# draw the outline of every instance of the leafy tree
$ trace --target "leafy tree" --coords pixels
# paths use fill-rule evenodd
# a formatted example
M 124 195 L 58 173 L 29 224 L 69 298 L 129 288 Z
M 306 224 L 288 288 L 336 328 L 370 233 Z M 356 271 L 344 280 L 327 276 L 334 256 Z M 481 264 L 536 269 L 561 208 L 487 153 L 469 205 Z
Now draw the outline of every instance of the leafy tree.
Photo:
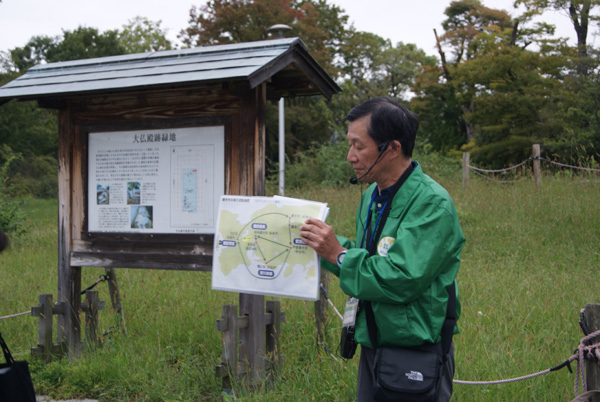
M 21 156 L 20 160 L 10 162 L 10 169 L 6 170 L 5 179 L 12 184 L 6 193 L 12 195 L 30 194 L 40 197 L 54 196 L 56 192 L 56 161 L 58 145 L 57 116 L 56 111 L 40 108 L 33 102 L 18 102 L 12 101 L 0 106 L 0 145 L 10 146 L 11 151 Z M 80 27 L 72 31 L 63 31 L 62 37 L 34 36 L 23 46 L 2 54 L 2 70 L 0 74 L 0 84 L 4 84 L 14 79 L 36 64 L 118 55 L 128 52 L 167 48 L 171 45 L 164 37 L 164 33 L 159 29 L 160 22 L 154 23 L 142 18 L 136 18 L 123 28 L 123 32 L 112 30 L 100 33 L 96 28 Z M 0 156 L 0 163 L 8 162 Z
M 10 184 L 9 171 L 13 163 L 21 159 L 21 155 L 12 151 L 8 145 L 4 144 L 0 147 L 0 159 L 3 163 L 0 163 L 0 229 L 14 235 L 19 235 L 26 232 L 25 219 L 25 215 L 20 202 L 14 200 L 9 196 Z
M 286 24 L 292 28 L 290 36 L 300 36 L 310 49 L 313 56 L 325 69 L 331 73 L 335 71 L 333 67 L 333 57 L 336 47 L 343 41 L 344 25 L 347 20 L 347 16 L 342 15 L 339 7 L 327 4 L 325 0 L 213 0 L 198 8 L 193 6 L 190 11 L 189 27 L 181 31 L 179 37 L 186 46 L 204 46 L 218 44 L 237 43 L 264 40 L 269 38 L 268 28 L 276 24 Z
M 17 47 L 9 51 L 11 60 L 3 64 L 7 71 L 17 72 L 21 74 L 25 73 L 30 68 L 36 65 L 44 62 L 48 62 L 48 52 L 55 47 L 59 39 L 58 37 L 38 36 L 34 36 L 22 47 Z
M 591 67 L 588 51 L 587 40 L 589 27 L 591 22 L 600 20 L 600 16 L 592 14 L 592 11 L 600 7 L 600 0 L 515 0 L 515 6 L 524 5 L 527 10 L 526 16 L 542 15 L 546 10 L 552 10 L 565 12 L 569 17 L 575 31 L 577 40 L 577 54 L 578 58 L 577 67 L 577 72 L 581 75 L 587 75 Z
M 100 32 L 95 28 L 81 26 L 72 31 L 64 30 L 62 36 L 51 37 L 47 36 L 34 36 L 22 47 L 18 47 L 10 50 L 10 60 L 4 58 L 3 63 L 4 70 L 21 73 L 38 64 L 111 56 L 149 51 L 164 50 L 171 48 L 171 43 L 165 38 L 165 33 L 160 27 L 160 22 L 153 22 L 141 17 L 136 17 L 124 26 L 122 30 L 108 30 L 104 32 Z
M 445 11 L 447 18 L 441 23 L 446 32 L 441 38 L 442 44 L 446 45 L 450 47 L 454 55 L 453 65 L 456 65 L 462 61 L 471 59 L 476 57 L 482 45 L 481 39 L 490 35 L 505 35 L 512 26 L 512 21 L 509 15 L 505 11 L 501 10 L 493 9 L 483 6 L 479 0 L 461 0 L 457 1 L 452 1 Z
M 577 105 L 576 96 L 566 90 L 565 84 L 571 61 L 564 40 L 549 39 L 554 29 L 547 24 L 532 24 L 527 13 L 512 20 L 506 12 L 485 8 L 476 0 L 453 1 L 446 10 L 447 18 L 442 25 L 448 30 L 437 39 L 441 65 L 434 68 L 426 68 L 416 81 L 414 88 L 413 108 L 421 115 L 425 135 L 434 150 L 446 151 L 468 143 L 473 144 L 474 160 L 496 168 L 520 161 L 521 155 L 528 155 L 533 142 L 554 143 L 565 134 L 567 120 L 562 117 L 563 111 Z M 533 43 L 537 43 L 537 50 L 526 49 Z M 451 57 L 446 58 L 446 50 L 451 51 Z
M 441 63 L 439 68 L 427 68 L 417 81 L 414 90 L 419 98 L 413 101 L 415 109 L 426 122 L 423 128 L 435 151 L 446 151 L 474 140 L 475 136 L 475 125 L 466 117 L 475 111 L 478 90 L 476 83 L 467 76 L 456 77 L 468 63 L 510 42 L 512 21 L 506 11 L 491 9 L 483 6 L 479 0 L 461 0 L 451 2 L 445 11 L 447 17 L 441 25 L 447 30 L 440 38 L 435 31 Z M 445 57 L 448 49 L 453 57 Z
M 9 144 L 13 151 L 25 155 L 49 155 L 56 156 L 58 147 L 57 120 L 57 115 L 55 111 L 39 108 L 35 102 L 20 102 L 12 101 L 0 107 L 0 144 Z
M 406 44 L 399 42 L 396 46 L 384 49 L 375 59 L 375 77 L 380 84 L 381 88 L 381 93 L 385 93 L 389 96 L 405 101 L 407 96 L 415 82 L 415 78 L 427 68 L 436 65 L 437 61 L 436 57 L 429 56 L 421 49 L 417 48 L 415 44 Z
M 300 36 L 310 50 L 311 54 L 328 73 L 335 76 L 339 67 L 334 63 L 337 53 L 344 42 L 346 31 L 344 27 L 347 18 L 337 6 L 332 6 L 323 0 L 213 0 L 200 7 L 192 7 L 190 11 L 189 27 L 181 31 L 179 38 L 188 46 L 202 46 L 263 40 L 271 38 L 268 28 L 276 24 L 286 24 L 292 28 L 289 36 Z M 331 137 L 334 124 L 329 110 L 324 105 L 320 97 L 289 99 L 285 99 L 286 153 L 293 158 L 298 150 L 306 149 L 313 143 L 323 143 Z M 278 153 L 278 121 L 276 105 L 267 105 L 266 147 L 268 168 L 272 169 Z
M 124 25 L 119 35 L 119 41 L 127 53 L 141 53 L 151 51 L 155 51 L 168 50 L 172 48 L 172 44 L 166 37 L 166 32 L 160 28 L 161 21 L 155 22 L 149 20 L 143 17 L 138 16 L 133 19 L 129 20 L 128 24 Z
M 79 27 L 73 31 L 63 31 L 63 37 L 61 41 L 57 43 L 55 47 L 49 49 L 47 53 L 47 62 L 53 62 L 75 60 L 111 56 L 125 54 L 127 51 L 119 39 L 119 32 L 116 30 L 108 30 L 100 34 L 96 28 Z

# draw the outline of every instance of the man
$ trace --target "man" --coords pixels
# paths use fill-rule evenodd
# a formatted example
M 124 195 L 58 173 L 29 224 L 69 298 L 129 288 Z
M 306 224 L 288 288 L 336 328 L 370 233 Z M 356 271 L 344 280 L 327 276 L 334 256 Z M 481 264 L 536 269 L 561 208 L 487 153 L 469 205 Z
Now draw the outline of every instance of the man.
M 356 242 L 335 235 L 333 228 L 316 219 L 309 219 L 300 227 L 302 240 L 321 256 L 323 267 L 338 276 L 341 289 L 348 295 L 361 300 L 361 306 L 370 301 L 376 324 L 378 346 L 399 346 L 410 347 L 440 342 L 449 297 L 447 287 L 454 283 L 460 262 L 461 250 L 465 242 L 454 205 L 447 191 L 424 173 L 418 163 L 411 159 L 419 122 L 416 115 L 390 98 L 373 98 L 353 108 L 345 118 L 349 123 L 347 137 L 350 147 L 347 158 L 352 165 L 356 176 L 351 182 L 368 182 L 373 183 L 363 195 L 356 216 Z M 356 319 L 355 340 L 362 346 L 358 376 L 358 401 L 374 401 L 371 375 L 374 355 L 367 325 L 365 308 L 361 308 Z M 445 360 L 437 401 L 447 401 L 451 398 L 454 369 L 454 351 L 452 346 Z M 460 305 L 457 299 L 456 316 L 460 311 Z

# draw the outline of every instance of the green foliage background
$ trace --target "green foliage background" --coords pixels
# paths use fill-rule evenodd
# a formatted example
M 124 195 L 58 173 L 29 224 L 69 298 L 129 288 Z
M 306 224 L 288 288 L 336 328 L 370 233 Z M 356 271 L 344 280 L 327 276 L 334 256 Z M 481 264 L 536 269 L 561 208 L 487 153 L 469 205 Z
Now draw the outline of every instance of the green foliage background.
M 527 158 L 533 143 L 542 144 L 542 156 L 570 164 L 586 163 L 592 165 L 598 162 L 598 151 L 591 145 L 600 143 L 600 106 L 599 51 L 586 43 L 589 29 L 599 20 L 600 0 L 580 2 L 562 1 L 518 0 L 521 8 L 508 11 L 488 7 L 478 0 L 463 0 L 448 2 L 441 30 L 436 36 L 439 47 L 434 57 L 410 43 L 395 43 L 371 33 L 355 30 L 343 8 L 323 0 L 233 0 L 228 2 L 214 1 L 190 9 L 188 25 L 178 36 L 187 47 L 270 39 L 269 26 L 282 23 L 292 27 L 288 35 L 302 38 L 312 55 L 344 90 L 329 101 L 319 98 L 285 98 L 285 152 L 289 162 L 310 158 L 315 153 L 334 152 L 335 148 L 318 151 L 319 146 L 343 141 L 346 127 L 343 118 L 351 108 L 369 97 L 387 95 L 405 103 L 421 117 L 420 135 L 428 151 L 452 156 L 467 149 L 472 155 L 472 161 L 482 167 L 497 169 L 513 165 Z M 0 53 L 0 84 L 8 83 L 37 64 L 139 52 L 167 50 L 173 47 L 159 23 L 137 16 L 121 28 L 102 32 L 92 27 L 80 27 L 56 37 L 35 36 L 22 46 Z M 0 144 L 7 145 L 24 158 L 9 171 L 10 195 L 52 196 L 56 191 L 57 125 L 56 111 L 38 108 L 35 102 L 12 102 L 0 106 Z M 278 156 L 278 120 L 276 102 L 267 105 L 266 151 L 268 172 L 276 172 Z M 568 11 L 574 20 L 572 36 L 578 44 L 570 45 L 566 38 L 555 37 L 549 16 L 556 11 Z M 345 168 L 332 161 L 331 172 L 324 171 L 318 182 L 339 183 Z M 296 180 L 292 171 L 291 184 Z

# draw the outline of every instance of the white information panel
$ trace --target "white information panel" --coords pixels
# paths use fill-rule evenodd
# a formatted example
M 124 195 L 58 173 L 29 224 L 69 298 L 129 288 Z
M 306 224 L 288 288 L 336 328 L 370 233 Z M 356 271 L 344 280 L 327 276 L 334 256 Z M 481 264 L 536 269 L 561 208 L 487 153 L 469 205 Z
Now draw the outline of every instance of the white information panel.
M 215 233 L 219 199 L 224 193 L 224 126 L 211 126 L 205 127 L 90 133 L 88 144 L 88 231 L 93 232 L 174 233 Z
M 222 196 L 220 202 L 217 231 L 215 237 L 213 257 L 212 289 L 219 290 L 315 300 L 319 299 L 319 258 L 315 251 L 301 240 L 299 227 L 309 218 L 326 219 L 329 211 L 327 204 L 284 197 L 262 197 Z

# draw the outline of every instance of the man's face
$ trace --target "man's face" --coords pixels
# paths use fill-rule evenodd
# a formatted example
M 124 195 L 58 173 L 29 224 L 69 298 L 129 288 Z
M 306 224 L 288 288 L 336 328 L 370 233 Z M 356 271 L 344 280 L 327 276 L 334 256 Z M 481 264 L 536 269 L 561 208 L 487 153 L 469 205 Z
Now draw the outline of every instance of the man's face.
M 372 116 L 368 115 L 349 123 L 347 135 L 350 147 L 347 157 L 348 162 L 352 164 L 355 173 L 360 181 L 371 182 L 377 181 L 378 164 L 374 166 L 367 176 L 361 178 L 375 162 L 379 154 L 376 142 L 372 139 L 368 133 L 368 128 Z

